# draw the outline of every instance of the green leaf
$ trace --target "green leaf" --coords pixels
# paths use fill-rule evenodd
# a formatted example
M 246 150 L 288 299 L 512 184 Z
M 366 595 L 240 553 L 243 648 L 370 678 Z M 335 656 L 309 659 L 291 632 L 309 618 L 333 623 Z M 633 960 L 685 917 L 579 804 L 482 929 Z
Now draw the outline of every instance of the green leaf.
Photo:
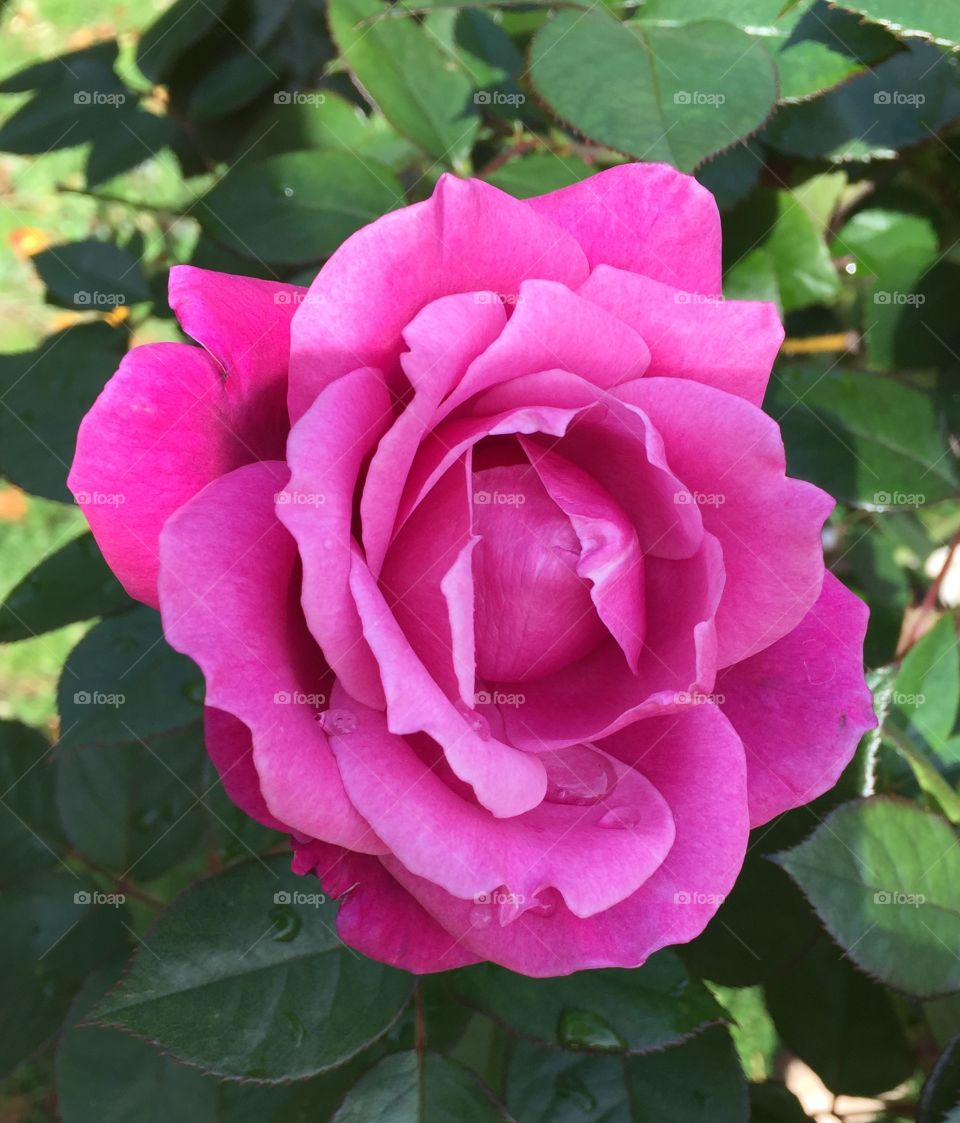
M 795 155 L 841 161 L 893 158 L 900 150 L 926 140 L 960 116 L 960 74 L 954 60 L 935 45 L 916 43 L 830 93 L 804 103 L 783 107 L 764 132 L 764 139 L 782 152 Z
M 898 726 L 914 733 L 947 763 L 953 758 L 945 755 L 945 744 L 953 731 L 960 700 L 960 655 L 957 648 L 957 634 L 952 616 L 948 613 L 906 654 L 894 680 L 892 696 L 892 717 Z
M 596 170 L 576 157 L 559 155 L 552 152 L 539 152 L 511 160 L 484 177 L 488 182 L 517 198 L 526 198 L 555 191 L 586 179 Z
M 874 22 L 882 25 L 900 37 L 930 39 L 948 46 L 960 45 L 960 11 L 953 5 L 944 3 L 940 0 L 838 0 L 841 6 L 859 14 Z
M 639 159 L 669 163 L 691 172 L 706 159 L 754 133 L 768 117 L 776 100 L 776 73 L 770 56 L 762 45 L 735 27 L 716 21 L 697 22 L 680 27 L 650 27 L 640 21 L 622 23 L 602 11 L 563 10 L 535 35 L 531 49 L 531 80 L 539 94 L 561 118 L 588 137 Z
M 790 971 L 769 982 L 765 987 L 767 1007 L 784 1044 L 816 1072 L 833 1094 L 871 1096 L 886 1092 L 911 1076 L 915 1063 L 896 1011 L 887 993 L 853 967 L 836 946 L 824 938 Z
M 121 1027 L 159 1043 L 176 1058 L 227 1077 L 248 1077 L 267 1082 L 299 1079 L 339 1065 L 382 1035 L 397 1018 L 411 994 L 411 976 L 365 959 L 341 944 L 334 931 L 336 907 L 324 898 L 318 882 L 297 877 L 289 871 L 289 855 L 276 855 L 264 861 L 245 862 L 186 891 L 160 918 L 149 938 L 149 950 L 139 951 L 122 986 L 99 1006 L 94 1017 L 103 1024 Z
M 825 0 L 816 0 L 811 4 L 800 4 L 784 12 L 784 0 L 702 0 L 693 13 L 687 0 L 648 0 L 635 17 L 649 23 L 661 23 L 667 26 L 683 25 L 692 18 L 726 20 L 764 44 L 773 55 L 779 74 L 781 100 L 803 99 L 836 86 L 890 55 L 897 47 L 896 39 L 878 27 L 866 24 L 847 13 L 830 7 Z
M 177 0 L 148 29 L 139 41 L 136 62 L 143 74 L 155 82 L 165 81 L 180 57 L 210 30 L 217 26 L 228 5 L 229 0 L 205 0 L 202 6 L 195 8 L 195 0 Z
M 452 61 L 461 69 L 473 87 L 489 96 L 474 96 L 474 101 L 485 110 L 510 119 L 520 116 L 527 99 L 516 82 L 523 68 L 523 57 L 510 38 L 488 13 L 466 8 L 461 10 L 443 9 L 429 14 L 423 24 Z
M 923 295 L 915 292 L 919 282 L 938 256 L 938 237 L 932 223 L 924 217 L 878 208 L 867 208 L 857 213 L 841 228 L 836 237 L 834 251 L 838 255 L 851 255 L 862 279 L 864 294 L 863 322 L 869 365 L 875 369 L 890 370 L 898 367 L 898 338 L 907 328 L 907 311 L 923 302 Z
M 162 738 L 150 745 L 140 741 L 129 744 L 79 747 L 57 753 L 57 802 L 66 833 L 75 849 L 100 867 L 137 880 L 149 880 L 190 855 L 198 843 L 207 823 L 202 800 L 205 791 L 206 759 L 201 728 L 197 722 L 187 731 Z
M 29 492 L 60 501 L 73 501 L 65 482 L 73 456 L 78 425 L 121 360 L 126 344 L 125 335 L 103 323 L 78 325 L 47 338 L 35 352 L 0 355 L 0 473 Z
M 256 164 L 244 164 L 228 173 L 202 200 L 196 215 L 206 233 L 242 256 L 276 263 L 291 264 L 312 262 L 330 255 L 351 233 L 404 202 L 402 188 L 390 171 L 342 151 L 296 152 L 275 156 Z
M 949 1118 L 953 1108 L 960 1112 L 960 1035 L 957 1035 L 946 1047 L 931 1071 L 922 1090 L 917 1110 L 917 1123 L 940 1123 Z
M 809 1123 L 809 1119 L 796 1097 L 783 1085 L 773 1080 L 762 1083 L 754 1083 L 749 1086 L 751 1109 L 751 1123 Z
M 18 641 L 60 628 L 73 622 L 122 611 L 131 606 L 132 602 L 106 564 L 91 534 L 82 534 L 45 559 L 15 586 L 0 605 L 0 643 Z
M 422 1123 L 426 1120 L 455 1120 L 459 1123 L 494 1123 L 508 1118 L 489 1092 L 469 1071 L 450 1059 L 428 1052 L 419 1063 L 417 1054 L 411 1051 L 394 1054 L 383 1059 L 352 1088 L 334 1117 L 334 1123 Z
M 875 511 L 922 505 L 956 497 L 957 477 L 952 454 L 940 430 L 939 420 L 928 396 L 901 383 L 876 375 L 848 369 L 826 371 L 816 366 L 784 365 L 771 381 L 765 407 L 781 425 L 790 473 L 818 484 L 842 502 Z
M 634 970 L 609 969 L 581 972 L 560 978 L 528 979 L 487 963 L 459 971 L 451 981 L 457 998 L 493 1017 L 512 1030 L 544 1043 L 572 1049 L 641 1053 L 677 1042 L 705 1025 L 725 1019 L 724 1011 L 701 983 L 688 975 L 677 955 L 664 950 Z
M 56 815 L 51 746 L 42 734 L 29 726 L 13 721 L 0 721 L 0 851 L 3 855 L 3 864 L 0 870 L 0 885 L 5 887 L 29 880 L 40 869 L 58 864 L 57 850 L 62 842 L 62 829 Z
M 960 963 L 952 950 L 960 945 L 960 856 L 956 835 L 946 821 L 905 802 L 882 798 L 847 803 L 831 814 L 809 839 L 777 858 L 808 896 L 831 935 L 857 965 L 876 979 L 915 996 L 926 997 L 960 991 Z
M 188 108 L 191 116 L 201 120 L 219 117 L 248 104 L 261 93 L 277 82 L 277 74 L 260 58 L 244 45 L 205 71 L 190 93 Z
M 4 892 L 0 899 L 0 986 L 5 1000 L 0 1005 L 0 1072 L 5 1073 L 32 1053 L 58 1029 L 72 999 L 88 972 L 120 951 L 128 935 L 119 901 L 101 896 L 94 900 L 91 886 L 67 870 L 42 872 L 20 887 Z
M 480 126 L 471 83 L 460 68 L 452 65 L 427 31 L 401 10 L 388 8 L 378 0 L 331 0 L 328 10 L 332 35 L 356 80 L 398 130 L 436 158 L 454 168 L 468 158 Z
M 194 663 L 171 649 L 164 641 L 158 613 L 139 606 L 132 611 L 102 621 L 88 632 L 68 657 L 59 686 L 58 703 L 61 722 L 60 752 L 82 746 L 127 745 L 151 741 L 196 725 L 202 717 L 203 680 Z
M 681 1044 L 659 1052 L 623 1058 L 576 1055 L 517 1041 L 511 1052 L 507 1077 L 507 1107 L 523 1123 L 605 1123 L 627 1119 L 634 1123 L 746 1123 L 748 1116 L 747 1086 L 728 1032 L 714 1027 Z

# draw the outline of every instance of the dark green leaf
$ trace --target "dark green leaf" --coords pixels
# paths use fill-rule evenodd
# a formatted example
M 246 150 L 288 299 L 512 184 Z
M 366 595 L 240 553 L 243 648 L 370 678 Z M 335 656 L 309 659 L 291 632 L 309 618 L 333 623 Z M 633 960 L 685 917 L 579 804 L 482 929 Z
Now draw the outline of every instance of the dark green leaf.
M 841 951 L 824 937 L 792 970 L 765 985 L 767 1006 L 783 1042 L 817 1073 L 832 1093 L 856 1096 L 873 1096 L 890 1090 L 913 1074 L 914 1059 L 894 1007 L 887 993 L 853 967 Z
M 960 700 L 960 655 L 957 648 L 957 634 L 952 616 L 948 613 L 906 654 L 893 682 L 891 721 L 914 732 L 946 763 L 951 763 L 952 757 L 945 743 L 952 733 Z
M 55 866 L 59 861 L 56 852 L 62 840 L 62 830 L 56 815 L 51 746 L 42 734 L 28 726 L 15 721 L 0 721 L 0 852 L 4 855 L 0 871 L 0 885 L 6 886 L 24 882 L 42 868 Z
M 955 833 L 946 821 L 909 803 L 883 798 L 847 803 L 832 813 L 808 840 L 778 856 L 778 860 L 805 891 L 828 930 L 853 961 L 873 977 L 916 996 L 926 997 L 960 991 L 960 962 L 952 950 L 960 945 L 960 854 Z
M 588 137 L 639 159 L 670 163 L 690 172 L 705 160 L 755 132 L 768 117 L 776 99 L 776 77 L 772 60 L 764 47 L 735 27 L 713 20 L 676 27 L 651 27 L 639 21 L 623 24 L 601 10 L 583 12 L 568 10 L 560 12 L 535 35 L 531 50 L 531 77 L 536 90 L 558 115 Z
M 595 170 L 575 156 L 561 156 L 549 151 L 525 156 L 509 161 L 484 177 L 493 185 L 518 198 L 527 198 L 557 190 L 588 178 Z
M 922 1090 L 917 1111 L 917 1123 L 942 1123 L 954 1109 L 960 1110 L 960 1035 L 951 1041 L 938 1059 Z
M 783 1085 L 774 1081 L 768 1081 L 763 1083 L 751 1084 L 749 1088 L 751 1108 L 751 1123 L 809 1123 L 809 1118 L 794 1095 Z
M 150 27 L 140 40 L 137 52 L 137 65 L 146 76 L 155 82 L 160 82 L 165 80 L 181 55 L 189 49 L 211 29 L 216 27 L 229 4 L 229 0 L 204 0 L 203 4 L 198 6 L 195 0 L 177 0 Z
M 243 863 L 188 890 L 163 914 L 149 938 L 149 950 L 138 952 L 123 985 L 96 1010 L 97 1019 L 156 1041 L 176 1057 L 224 1076 L 247 1077 L 268 1082 L 302 1078 L 341 1064 L 383 1034 L 396 1019 L 409 997 L 412 982 L 407 974 L 369 961 L 342 945 L 334 932 L 336 906 L 324 899 L 318 881 L 301 879 L 289 872 L 289 855 Z
M 942 434 L 930 397 L 905 385 L 877 375 L 847 369 L 827 371 L 807 365 L 789 365 L 780 370 L 772 380 L 765 407 L 781 423 L 790 474 L 813 481 L 843 502 L 873 510 L 913 507 L 954 497 L 957 493 L 957 479 L 952 454 Z
M 839 0 L 841 6 L 864 16 L 868 19 L 882 25 L 898 36 L 930 39 L 948 46 L 960 45 L 960 13 L 954 5 L 944 3 L 940 0 Z
M 471 82 L 460 68 L 452 64 L 427 31 L 399 8 L 392 9 L 376 0 L 330 0 L 329 13 L 331 31 L 347 63 L 359 83 L 397 129 L 437 159 L 454 167 L 469 154 L 478 130 L 479 120 Z
M 404 202 L 402 188 L 391 172 L 343 151 L 297 152 L 275 156 L 257 164 L 245 164 L 231 172 L 204 197 L 196 213 L 205 231 L 230 249 L 246 257 L 277 263 L 307 263 L 328 256 L 348 235 Z
M 355 1085 L 334 1117 L 334 1123 L 423 1123 L 428 1120 L 468 1123 L 493 1123 L 509 1119 L 490 1094 L 468 1070 L 447 1058 L 429 1052 L 422 1059 L 422 1069 L 415 1052 L 402 1052 L 384 1058 Z
M 576 1049 L 641 1053 L 677 1042 L 705 1025 L 724 1019 L 724 1012 L 700 982 L 690 977 L 675 954 L 664 950 L 633 971 L 614 969 L 581 972 L 555 979 L 528 979 L 487 963 L 459 971 L 452 982 L 458 998 L 487 1013 L 515 1031 L 545 1043 Z

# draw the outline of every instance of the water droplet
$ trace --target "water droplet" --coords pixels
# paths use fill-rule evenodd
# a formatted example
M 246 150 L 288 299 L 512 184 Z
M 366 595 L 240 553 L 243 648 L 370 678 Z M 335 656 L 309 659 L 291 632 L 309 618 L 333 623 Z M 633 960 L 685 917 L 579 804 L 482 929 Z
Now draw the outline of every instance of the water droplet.
M 493 910 L 490 904 L 477 904 L 472 907 L 469 914 L 469 922 L 472 928 L 485 928 L 490 926 L 493 920 Z
M 468 706 L 462 701 L 455 702 L 455 707 L 470 727 L 480 739 L 486 741 L 491 739 L 491 731 L 489 723 L 485 717 Z
M 284 186 L 282 190 L 284 196 L 289 198 L 294 196 L 294 189 L 288 186 Z
M 576 1009 L 568 1009 L 561 1012 L 558 1029 L 558 1036 L 561 1044 L 567 1048 L 606 1052 L 626 1052 L 627 1042 L 602 1018 L 593 1012 Z
M 547 787 L 544 800 L 555 803 L 588 806 L 599 802 L 607 796 L 617 783 L 617 774 L 613 763 L 591 745 L 583 744 L 538 754 L 547 772 Z
M 270 910 L 269 915 L 274 927 L 272 938 L 277 941 L 284 942 L 291 942 L 299 933 L 302 926 L 302 922 L 297 912 L 290 905 L 280 904 Z
M 295 1042 L 295 1046 L 300 1046 L 306 1034 L 306 1029 L 301 1020 L 296 1014 L 288 1011 L 284 1014 L 285 1019 L 293 1031 Z
M 619 807 L 607 811 L 596 823 L 597 827 L 612 829 L 623 829 L 632 830 L 638 827 L 640 819 L 639 814 L 635 810 L 625 807 Z
M 596 1110 L 598 1101 L 583 1081 L 572 1072 L 565 1072 L 560 1075 L 556 1082 L 556 1089 L 560 1098 L 570 1101 L 584 1114 L 589 1114 Z
M 535 917 L 549 917 L 555 913 L 562 899 L 558 890 L 552 887 L 548 887 L 535 894 L 534 902 L 527 911 L 527 915 Z
M 203 678 L 198 678 L 187 681 L 181 687 L 181 694 L 190 701 L 199 705 L 203 704 L 205 696 L 205 683 Z
M 318 715 L 319 723 L 325 732 L 329 734 L 344 736 L 354 732 L 357 727 L 357 716 L 349 710 L 337 709 L 330 709 Z

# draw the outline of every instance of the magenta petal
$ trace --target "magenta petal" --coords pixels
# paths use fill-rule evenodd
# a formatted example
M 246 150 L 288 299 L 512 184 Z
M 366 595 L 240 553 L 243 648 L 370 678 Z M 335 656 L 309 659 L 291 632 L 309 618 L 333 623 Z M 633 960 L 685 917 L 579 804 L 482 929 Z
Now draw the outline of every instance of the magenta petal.
M 391 397 L 378 370 L 358 369 L 329 385 L 291 431 L 287 457 L 292 475 L 286 489 L 278 495 L 278 517 L 297 541 L 303 566 L 302 606 L 308 625 L 334 672 L 353 696 L 370 705 L 383 707 L 383 695 L 377 665 L 363 637 L 361 625 L 349 589 L 349 578 L 355 491 L 363 462 L 392 421 Z
M 235 716 L 252 731 L 253 758 L 268 813 L 295 831 L 368 853 L 382 852 L 382 846 L 347 799 L 337 767 L 316 716 L 329 688 L 329 674 L 320 654 L 305 628 L 298 607 L 298 563 L 295 545 L 274 514 L 275 496 L 288 477 L 286 466 L 275 461 L 245 466 L 213 482 L 171 517 L 161 535 L 160 597 L 165 634 L 170 644 L 199 663 L 207 683 L 206 704 Z
M 204 713 L 204 739 L 206 750 L 218 772 L 224 788 L 231 801 L 246 814 L 264 825 L 278 831 L 289 833 L 290 828 L 272 815 L 265 803 L 253 757 L 253 745 L 250 730 L 241 720 L 226 711 L 207 706 Z
M 414 390 L 414 396 L 381 441 L 369 466 L 361 502 L 363 541 L 368 563 L 374 575 L 379 573 L 393 530 L 404 482 L 420 442 L 434 420 L 439 402 L 460 380 L 472 360 L 487 348 L 502 330 L 507 319 L 503 307 L 496 299 L 478 301 L 478 297 L 494 298 L 496 294 L 468 293 L 441 298 L 426 306 L 404 330 L 403 337 L 410 350 L 401 356 L 402 367 Z
M 532 440 L 520 437 L 519 441 L 546 490 L 558 507 L 567 515 L 580 543 L 580 557 L 576 567 L 577 574 L 591 583 L 591 596 L 598 615 L 621 648 L 631 670 L 636 671 L 645 632 L 645 609 L 643 591 L 643 562 L 636 531 L 623 511 L 606 491 L 588 474 L 548 449 L 542 448 Z
M 792 630 L 815 603 L 823 580 L 822 527 L 834 504 L 832 499 L 814 485 L 786 477 L 783 443 L 777 423 L 744 399 L 692 381 L 648 377 L 621 387 L 615 392 L 646 412 L 662 437 L 674 471 L 687 487 L 676 499 L 685 505 L 694 499 L 706 528 L 721 542 L 727 581 L 717 616 L 718 655 L 721 668 L 751 656 Z
M 732 887 L 741 866 L 747 842 L 746 781 L 743 749 L 732 726 L 714 706 L 704 705 L 689 708 L 681 714 L 638 722 L 600 746 L 637 767 L 665 799 L 673 814 L 676 836 L 669 854 L 639 890 L 620 904 L 586 919 L 577 918 L 560 902 L 554 909 L 528 910 L 505 928 L 496 923 L 478 923 L 475 906 L 408 872 L 395 857 L 383 857 L 383 864 L 455 939 L 474 954 L 532 977 L 556 976 L 595 967 L 637 967 L 662 946 L 690 941 L 701 932 Z
M 832 787 L 852 757 L 862 734 L 876 725 L 871 694 L 863 678 L 862 655 L 868 609 L 828 571 L 818 601 L 794 630 L 760 653 L 723 671 L 716 686 L 723 710 L 741 736 L 746 752 L 751 826 L 759 826 L 784 811 L 807 803 Z
M 360 366 L 371 366 L 383 370 L 392 389 L 399 389 L 403 329 L 424 306 L 442 296 L 465 292 L 490 291 L 510 296 L 517 293 L 521 282 L 531 277 L 555 280 L 575 288 L 589 273 L 585 256 L 575 238 L 539 215 L 527 205 L 479 180 L 461 180 L 446 174 L 441 177 L 431 199 L 384 216 L 347 239 L 321 270 L 293 323 L 290 374 L 290 415 L 295 421 L 327 384 Z
M 349 580 L 366 638 L 379 664 L 387 706 L 387 719 L 390 732 L 398 734 L 425 732 L 443 747 L 445 757 L 455 775 L 473 788 L 478 800 L 497 817 L 518 815 L 540 803 L 546 789 L 546 773 L 537 758 L 516 750 L 492 737 L 485 721 L 461 703 L 457 708 L 433 681 L 402 632 L 363 560 L 354 554 Z
M 213 479 L 257 458 L 256 414 L 246 414 L 242 393 L 236 406 L 227 393 L 221 370 L 203 349 L 182 344 L 160 343 L 134 348 L 124 359 L 81 424 L 68 485 L 82 508 L 104 557 L 131 596 L 157 607 L 158 535 L 169 516 Z M 275 455 L 282 455 L 283 437 L 271 430 L 267 443 L 276 443 Z
M 748 301 L 725 301 L 719 297 L 706 297 L 666 285 L 647 277 L 600 265 L 579 289 L 581 295 L 623 320 L 643 336 L 651 351 L 649 375 L 691 379 L 740 396 L 759 406 L 762 402 L 772 366 L 785 334 L 774 304 Z
M 315 871 L 326 893 L 341 901 L 337 918 L 337 932 L 344 942 L 368 957 L 415 974 L 441 972 L 480 961 L 438 924 L 386 870 L 377 858 L 357 854 L 323 843 L 295 844 L 294 873 L 303 874 Z
M 692 177 L 664 164 L 632 163 L 605 170 L 574 185 L 528 200 L 528 205 L 576 237 L 593 268 L 603 264 L 638 273 L 691 292 L 714 294 L 721 292 L 721 230 L 719 213 L 713 196 Z
M 642 376 L 650 363 L 650 351 L 645 341 L 621 319 L 555 282 L 532 280 L 521 284 L 515 307 L 508 324 L 495 342 L 475 360 L 443 406 L 440 416 L 445 416 L 476 393 L 512 378 L 554 368 L 566 369 L 603 389 Z
M 347 734 L 330 736 L 349 797 L 405 868 L 459 897 L 491 906 L 503 925 L 537 904 L 538 893 L 556 888 L 574 916 L 586 917 L 602 912 L 633 894 L 660 864 L 675 840 L 672 814 L 661 796 L 645 776 L 594 748 L 581 747 L 555 766 L 563 778 L 590 791 L 592 802 L 544 802 L 524 814 L 501 820 L 457 794 L 400 738 L 389 733 L 382 713 L 352 705 L 358 724 Z M 350 700 L 339 699 L 334 688 L 334 704 L 343 705 Z

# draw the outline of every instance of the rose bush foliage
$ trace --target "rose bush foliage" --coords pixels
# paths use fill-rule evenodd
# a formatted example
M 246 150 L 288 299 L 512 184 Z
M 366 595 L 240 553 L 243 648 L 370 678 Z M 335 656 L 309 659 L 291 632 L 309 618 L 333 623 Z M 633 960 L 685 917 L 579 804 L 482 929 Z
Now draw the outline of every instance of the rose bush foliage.
M 182 266 L 172 270 L 169 299 L 185 332 L 200 345 L 155 343 L 131 351 L 82 424 L 70 480 L 103 553 L 131 595 L 161 610 L 167 640 L 198 663 L 207 679 L 206 746 L 233 800 L 252 817 L 292 835 L 295 867 L 341 898 L 339 934 L 366 955 L 420 973 L 489 960 L 535 977 L 641 963 L 656 949 L 696 937 L 736 881 L 751 828 L 830 789 L 874 718 L 861 667 L 867 608 L 824 569 L 820 532 L 834 501 L 814 485 L 787 477 L 779 427 L 760 407 L 783 332 L 772 304 L 722 300 L 720 219 L 712 196 L 692 179 L 659 164 L 616 167 L 573 186 L 522 202 L 482 182 L 443 176 L 430 199 L 388 214 L 347 239 L 307 289 Z M 97 503 L 101 494 L 123 494 L 123 504 Z

